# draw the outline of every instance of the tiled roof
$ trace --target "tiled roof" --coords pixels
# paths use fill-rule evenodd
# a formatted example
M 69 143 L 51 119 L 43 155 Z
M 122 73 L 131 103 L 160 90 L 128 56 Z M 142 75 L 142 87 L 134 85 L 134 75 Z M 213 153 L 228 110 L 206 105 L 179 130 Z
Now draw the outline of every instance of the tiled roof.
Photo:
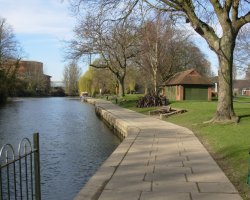
M 250 80 L 234 80 L 233 83 L 233 88 L 237 88 L 242 89 L 244 88 L 249 89 L 250 87 Z
M 177 73 L 171 77 L 166 81 L 165 85 L 213 85 L 213 84 L 207 77 L 203 76 L 200 75 L 196 70 L 192 69 L 191 69 L 189 70 L 188 70 Z

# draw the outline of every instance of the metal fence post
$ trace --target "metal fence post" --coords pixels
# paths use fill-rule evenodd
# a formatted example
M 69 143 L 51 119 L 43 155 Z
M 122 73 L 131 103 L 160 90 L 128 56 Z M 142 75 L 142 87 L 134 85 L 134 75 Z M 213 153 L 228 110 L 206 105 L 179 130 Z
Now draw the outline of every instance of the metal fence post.
M 41 200 L 41 188 L 40 171 L 40 157 L 39 140 L 39 133 L 34 133 L 33 136 L 34 153 L 34 168 L 35 184 L 35 199 L 37 200 Z

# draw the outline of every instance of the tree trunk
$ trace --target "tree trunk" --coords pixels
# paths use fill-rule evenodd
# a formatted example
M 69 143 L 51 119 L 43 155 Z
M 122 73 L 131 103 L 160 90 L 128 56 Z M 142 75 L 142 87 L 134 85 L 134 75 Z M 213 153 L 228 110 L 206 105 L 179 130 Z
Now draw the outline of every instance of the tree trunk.
M 217 110 L 214 119 L 216 121 L 227 121 L 235 119 L 236 116 L 235 115 L 233 106 L 232 86 L 232 78 L 231 67 L 229 66 L 233 65 L 229 62 L 225 60 L 223 61 L 220 60 L 219 65 L 220 63 L 219 78 L 219 86 L 218 99 Z M 231 72 L 231 76 L 230 74 Z
M 154 72 L 153 77 L 154 75 L 153 79 L 154 87 L 154 92 L 156 96 L 157 94 L 157 72 L 155 69 Z
M 232 86 L 233 68 L 233 52 L 235 44 L 234 40 L 232 37 L 228 36 L 224 36 L 221 40 L 221 44 L 220 49 L 217 53 L 219 60 L 219 75 L 218 73 L 219 83 L 218 100 L 217 109 L 214 118 L 211 120 L 214 122 L 223 122 L 234 121 L 238 121 L 238 119 L 235 114 L 233 104 Z
M 124 81 L 124 77 L 120 77 L 119 79 L 118 77 L 118 83 L 119 87 L 118 96 L 121 97 L 125 96 L 125 88 Z

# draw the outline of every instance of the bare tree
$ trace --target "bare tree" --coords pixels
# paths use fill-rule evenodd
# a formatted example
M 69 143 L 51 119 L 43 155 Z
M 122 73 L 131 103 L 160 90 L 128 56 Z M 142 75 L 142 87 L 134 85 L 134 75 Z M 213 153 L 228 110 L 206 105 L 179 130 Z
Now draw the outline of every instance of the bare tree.
M 236 71 L 240 74 L 245 73 L 250 63 L 250 24 L 247 24 L 249 25 L 244 26 L 240 31 L 236 41 L 236 45 L 234 53 L 235 60 L 234 58 L 235 71 Z
M 69 65 L 65 66 L 64 71 L 64 77 L 63 81 L 65 85 L 65 91 L 67 94 L 71 96 L 78 95 L 78 83 L 81 73 L 81 71 L 79 67 L 76 63 L 70 63 Z
M 212 75 L 211 66 L 210 62 L 206 59 L 206 57 L 196 45 L 191 42 L 187 42 L 183 44 L 182 43 L 181 48 L 180 55 L 178 59 L 182 70 L 190 69 L 194 69 L 204 76 L 208 76 L 208 77 Z M 179 69 L 178 69 L 176 70 L 181 70 Z
M 7 23 L 6 19 L 0 17 L 0 67 L 3 67 L 4 63 L 12 59 L 16 59 L 18 57 L 19 49 L 18 50 L 19 45 L 15 37 L 12 27 L 9 25 Z
M 126 23 L 114 23 L 105 20 L 104 16 L 98 16 L 88 15 L 86 20 L 82 21 L 79 25 L 75 30 L 77 38 L 75 40 L 71 41 L 70 50 L 72 50 L 70 57 L 74 59 L 77 59 L 87 54 L 94 54 L 100 56 L 100 61 L 98 64 L 92 63 L 89 65 L 96 68 L 107 68 L 114 74 L 117 79 L 119 86 L 119 96 L 125 96 L 124 81 L 126 74 L 126 69 L 129 64 L 131 58 L 136 57 L 136 30 L 131 21 L 127 21 Z
M 154 93 L 157 94 L 159 89 L 159 85 L 161 85 L 171 76 L 175 73 L 184 70 L 193 68 L 202 74 L 206 75 L 210 74 L 210 63 L 206 59 L 204 55 L 190 40 L 190 35 L 177 28 L 172 20 L 167 16 L 162 16 L 158 12 L 156 19 L 145 22 L 145 24 L 142 29 L 141 46 L 141 52 L 137 60 L 137 64 L 144 70 L 151 75 L 154 88 Z
M 17 69 L 19 65 L 18 53 L 20 52 L 19 44 L 15 38 L 15 36 L 12 29 L 10 25 L 7 24 L 6 19 L 0 17 L 0 102 L 2 102 L 6 100 L 9 92 L 12 90 L 15 84 L 16 74 Z
M 219 82 L 220 88 L 218 98 L 217 110 L 215 115 L 211 122 L 226 121 L 238 121 L 238 117 L 236 117 L 234 110 L 232 98 L 233 57 L 233 54 L 235 46 L 236 38 L 241 28 L 250 21 L 249 0 L 222 0 L 224 1 L 216 0 L 163 0 L 131 0 L 127 1 L 119 0 L 100 0 L 95 2 L 103 7 L 107 7 L 106 10 L 113 8 L 122 9 L 125 11 L 123 18 L 124 19 L 135 9 L 139 2 L 143 2 L 155 9 L 174 14 L 177 16 L 186 18 L 186 22 L 190 22 L 193 29 L 206 40 L 210 48 L 215 52 L 218 57 L 219 63 Z M 83 2 L 86 0 L 75 0 L 75 2 Z M 216 30 L 216 26 L 220 28 L 220 31 Z M 120 18 L 121 14 L 117 16 Z M 87 2 L 93 2 L 92 0 Z
M 245 72 L 245 78 L 246 80 L 250 80 L 250 66 L 249 64 Z
M 165 23 L 161 17 L 159 13 L 158 14 L 156 20 L 157 21 L 150 21 L 146 22 L 142 30 L 141 45 L 141 59 L 139 59 L 140 65 L 144 70 L 148 71 L 148 73 L 152 75 L 153 82 L 154 88 L 154 93 L 158 95 L 159 73 L 160 69 L 162 69 L 166 64 L 167 58 L 166 60 L 166 55 L 168 43 L 172 38 L 173 34 L 171 33 L 173 29 L 171 28 L 169 23 Z
M 219 81 L 220 89 L 216 114 L 212 121 L 216 122 L 217 121 L 238 120 L 234 111 L 232 99 L 232 86 L 233 52 L 235 47 L 235 43 L 237 35 L 242 26 L 250 22 L 249 2 L 242 0 L 229 0 L 221 1 L 217 0 L 203 1 L 195 0 L 197 1 L 183 0 L 169 0 L 165 1 L 159 1 L 164 7 L 159 7 L 152 3 L 151 5 L 159 9 L 170 10 L 184 15 L 189 21 L 194 30 L 206 40 L 210 47 L 217 55 L 219 59 Z M 221 28 L 221 32 L 217 31 L 217 34 L 214 26 L 213 28 L 214 23 Z

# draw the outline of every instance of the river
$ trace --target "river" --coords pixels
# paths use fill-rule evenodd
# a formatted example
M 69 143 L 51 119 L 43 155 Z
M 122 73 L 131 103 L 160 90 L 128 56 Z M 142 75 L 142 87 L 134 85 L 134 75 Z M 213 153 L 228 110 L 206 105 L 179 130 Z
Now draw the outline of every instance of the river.
M 78 99 L 62 98 L 26 98 L 16 100 L 0 107 L 0 148 L 4 143 L 9 143 L 13 144 L 16 150 L 20 140 L 25 137 L 32 139 L 32 135 L 35 131 L 40 133 L 41 164 L 42 199 L 49 200 L 70 200 L 74 197 L 103 162 L 113 151 L 119 145 L 120 141 L 104 123 L 95 115 L 94 106 L 82 102 Z

